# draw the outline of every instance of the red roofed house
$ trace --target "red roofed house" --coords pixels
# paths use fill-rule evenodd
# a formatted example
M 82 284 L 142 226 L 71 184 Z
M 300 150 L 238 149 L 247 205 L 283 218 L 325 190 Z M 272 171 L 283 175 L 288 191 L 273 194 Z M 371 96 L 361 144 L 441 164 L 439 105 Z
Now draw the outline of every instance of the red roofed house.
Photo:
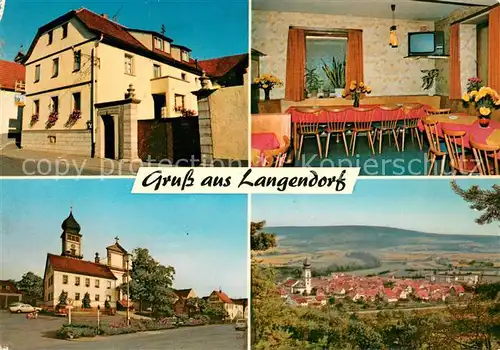
M 237 318 L 243 318 L 244 314 L 243 306 L 239 303 L 235 303 L 227 294 L 220 290 L 214 290 L 207 298 L 208 303 L 215 304 L 219 304 L 223 307 L 227 314 L 227 320 L 233 320 Z
M 244 84 L 244 77 L 249 66 L 249 54 L 240 54 L 236 55 L 206 60 L 200 60 L 198 63 L 201 68 L 205 71 L 207 76 L 211 78 L 213 82 L 223 87 L 240 86 Z
M 106 14 L 97 14 L 83 7 L 69 12 L 40 27 L 23 59 L 26 70 L 26 106 L 24 110 L 22 147 L 27 148 L 115 159 L 138 159 L 138 120 L 150 120 L 182 116 L 182 110 L 192 110 L 197 115 L 198 98 L 191 92 L 201 89 L 200 79 L 202 71 L 191 57 L 189 48 L 176 44 L 163 33 L 139 29 L 132 29 L 109 19 Z
M 14 282 L 9 280 L 0 280 L 0 309 L 7 308 L 10 303 L 14 302 L 22 300 L 22 294 L 17 288 Z
M 44 303 L 47 308 L 54 308 L 59 302 L 59 297 L 63 291 L 67 293 L 68 301 L 71 301 L 74 307 L 82 307 L 82 300 L 87 292 L 90 296 L 90 304 L 92 308 L 99 306 L 103 309 L 107 300 L 112 308 L 125 308 L 133 305 L 127 301 L 127 296 L 120 290 L 119 286 L 127 281 L 126 271 L 129 267 L 127 259 L 128 253 L 118 242 L 117 237 L 115 244 L 107 247 L 107 257 L 101 261 L 97 252 L 93 261 L 83 261 L 81 228 L 71 212 L 61 225 L 63 231 L 61 235 L 62 245 L 61 255 L 47 254 L 44 278 Z
M 0 143 L 0 147 L 13 140 L 19 142 L 22 128 L 22 121 L 24 101 L 25 81 L 25 67 L 19 63 L 2 60 L 0 60 Z

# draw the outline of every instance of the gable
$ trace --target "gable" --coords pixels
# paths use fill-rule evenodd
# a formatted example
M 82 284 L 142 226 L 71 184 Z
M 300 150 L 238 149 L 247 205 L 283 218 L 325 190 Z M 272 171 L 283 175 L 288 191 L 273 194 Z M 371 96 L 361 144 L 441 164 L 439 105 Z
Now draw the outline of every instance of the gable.
M 73 18 L 62 20 L 51 28 L 40 28 L 31 45 L 29 50 L 24 58 L 25 65 L 49 55 L 54 54 L 62 50 L 70 49 L 72 46 L 80 44 L 90 40 L 97 40 L 98 38 L 95 33 L 93 33 L 76 17 Z M 62 39 L 63 30 L 62 26 L 64 23 L 68 23 L 68 32 L 66 38 Z M 52 44 L 48 45 L 48 35 L 49 31 L 52 31 L 53 40 Z

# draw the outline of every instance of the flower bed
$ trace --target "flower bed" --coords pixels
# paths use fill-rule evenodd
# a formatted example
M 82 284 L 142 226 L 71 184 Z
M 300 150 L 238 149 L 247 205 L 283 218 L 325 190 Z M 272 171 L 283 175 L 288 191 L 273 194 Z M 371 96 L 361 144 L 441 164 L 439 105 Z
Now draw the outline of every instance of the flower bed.
M 171 318 L 163 318 L 156 320 L 150 319 L 138 320 L 132 319 L 129 327 L 126 320 L 126 319 L 116 322 L 106 324 L 102 324 L 100 328 L 90 324 L 78 324 L 64 325 L 58 330 L 57 335 L 58 338 L 71 340 L 83 337 L 94 337 L 98 335 L 110 336 L 114 335 L 125 334 L 147 331 L 163 330 L 175 328 L 181 326 L 199 326 L 208 324 L 208 321 L 204 318 L 198 318 L 190 319 L 180 325 L 175 325 Z

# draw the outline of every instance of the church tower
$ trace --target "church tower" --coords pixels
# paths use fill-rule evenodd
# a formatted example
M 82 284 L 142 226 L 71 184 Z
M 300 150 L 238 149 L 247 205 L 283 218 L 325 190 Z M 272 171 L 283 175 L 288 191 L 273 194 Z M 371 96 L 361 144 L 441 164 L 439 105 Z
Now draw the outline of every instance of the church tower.
M 311 283 L 311 264 L 309 258 L 306 258 L 303 263 L 303 273 L 305 289 L 305 293 L 310 296 L 312 288 Z
M 81 243 L 82 237 L 80 233 L 81 228 L 80 226 L 73 216 L 72 210 L 70 210 L 70 214 L 63 222 L 61 226 L 63 231 L 61 235 L 62 245 L 62 254 L 60 255 L 77 259 L 83 259 Z

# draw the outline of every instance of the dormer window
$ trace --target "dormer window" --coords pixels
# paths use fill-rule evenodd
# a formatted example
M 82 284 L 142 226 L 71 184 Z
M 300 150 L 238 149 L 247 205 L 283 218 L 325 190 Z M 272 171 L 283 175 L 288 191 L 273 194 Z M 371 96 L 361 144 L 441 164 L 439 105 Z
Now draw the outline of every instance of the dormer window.
M 169 42 L 168 41 L 164 41 L 164 47 L 165 51 L 164 49 L 165 52 L 170 54 L 171 52 L 171 47 Z
M 163 39 L 156 37 L 154 37 L 154 45 L 155 49 L 157 49 L 163 51 L 164 49 L 164 43 Z
M 182 61 L 183 61 L 189 62 L 189 53 L 187 51 L 183 50 L 182 52 L 181 50 L 181 57 Z

